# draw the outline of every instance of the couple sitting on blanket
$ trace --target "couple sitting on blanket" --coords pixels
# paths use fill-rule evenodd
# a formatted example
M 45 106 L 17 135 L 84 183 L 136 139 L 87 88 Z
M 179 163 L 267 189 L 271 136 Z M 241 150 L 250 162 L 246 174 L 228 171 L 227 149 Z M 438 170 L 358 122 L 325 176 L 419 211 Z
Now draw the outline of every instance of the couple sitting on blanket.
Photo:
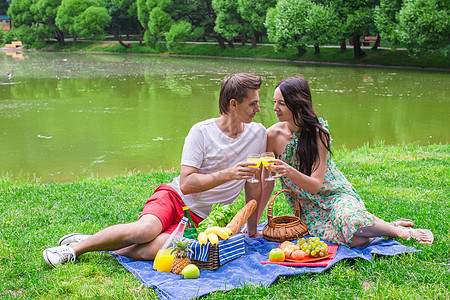
M 256 228 L 273 189 L 273 181 L 247 182 L 253 175 L 261 177 L 261 170 L 249 167 L 250 163 L 246 162 L 247 154 L 274 152 L 276 158 L 271 169 L 281 181 L 282 187 L 292 191 L 296 198 L 287 198 L 292 208 L 294 201 L 299 201 L 302 213 L 302 219 L 307 225 L 310 234 L 332 243 L 354 247 L 368 245 L 375 237 L 384 236 L 408 239 L 412 238 L 426 244 L 433 244 L 433 234 L 427 229 L 413 229 L 414 221 L 402 219 L 389 223 L 369 214 L 357 192 L 329 157 L 331 140 L 327 122 L 317 118 L 312 106 L 311 94 L 306 80 L 301 76 L 287 78 L 279 82 L 274 91 L 274 111 L 279 121 L 266 131 L 263 125 L 251 121 L 259 110 L 259 90 L 262 81 L 261 77 L 241 72 L 225 78 L 221 85 L 219 100 L 220 117 L 194 124 L 186 138 L 182 154 L 180 173 L 171 183 L 160 185 L 146 202 L 138 221 L 110 226 L 92 235 L 73 233 L 59 239 L 59 246 L 43 250 L 44 261 L 49 265 L 55 266 L 75 259 L 86 252 L 108 250 L 136 260 L 153 260 L 158 250 L 183 217 L 182 206 L 189 205 L 194 222 L 198 223 L 207 217 L 214 203 L 230 204 L 237 198 L 245 185 L 245 200 L 256 199 L 259 207 L 250 217 L 244 230 L 250 238 L 263 236 Z M 262 178 L 267 177 L 267 171 L 263 170 Z

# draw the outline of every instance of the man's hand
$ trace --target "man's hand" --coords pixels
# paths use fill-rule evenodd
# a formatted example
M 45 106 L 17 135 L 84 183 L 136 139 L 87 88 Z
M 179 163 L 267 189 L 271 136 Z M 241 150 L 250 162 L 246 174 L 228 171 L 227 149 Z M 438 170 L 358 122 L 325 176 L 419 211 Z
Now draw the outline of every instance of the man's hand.
M 240 162 L 228 169 L 227 170 L 227 174 L 228 172 L 232 180 L 245 180 L 249 179 L 253 177 L 254 176 L 252 175 L 257 173 L 259 169 L 249 167 L 249 165 L 255 165 L 256 167 L 256 163 L 244 162 Z

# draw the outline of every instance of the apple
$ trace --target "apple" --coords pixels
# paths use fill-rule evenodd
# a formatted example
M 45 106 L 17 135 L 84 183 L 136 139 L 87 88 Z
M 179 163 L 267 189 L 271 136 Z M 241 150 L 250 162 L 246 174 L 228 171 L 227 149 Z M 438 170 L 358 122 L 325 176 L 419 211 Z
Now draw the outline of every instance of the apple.
M 273 248 L 269 253 L 269 260 L 272 262 L 284 262 L 285 258 L 285 254 L 284 254 L 283 250 L 282 250 L 278 248 Z
M 184 279 L 196 279 L 200 276 L 200 272 L 197 266 L 193 264 L 189 264 L 182 270 L 181 275 L 182 275 Z

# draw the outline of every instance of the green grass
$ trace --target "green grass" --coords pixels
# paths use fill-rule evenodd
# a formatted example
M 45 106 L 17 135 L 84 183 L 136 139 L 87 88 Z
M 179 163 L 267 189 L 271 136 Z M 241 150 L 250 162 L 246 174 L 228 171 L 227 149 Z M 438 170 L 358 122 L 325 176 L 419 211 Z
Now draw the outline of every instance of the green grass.
M 427 68 L 431 68 L 450 69 L 450 61 L 447 57 L 429 54 L 418 58 L 409 57 L 407 51 L 400 50 L 396 51 L 392 50 L 376 50 L 364 49 L 368 56 L 358 58 L 354 56 L 352 48 L 348 48 L 346 52 L 342 52 L 337 48 L 321 48 L 321 53 L 315 56 L 313 48 L 308 48 L 308 52 L 300 56 L 295 48 L 290 48 L 280 52 L 275 52 L 273 46 L 259 45 L 254 49 L 249 45 L 243 46 L 236 44 L 234 49 L 228 48 L 222 49 L 216 44 L 178 44 L 170 51 L 165 50 L 159 51 L 149 46 L 132 43 L 132 48 L 127 49 L 117 43 L 91 42 L 78 42 L 77 44 L 67 43 L 63 46 L 53 43 L 49 43 L 46 49 L 56 51 L 85 51 L 106 52 L 127 53 L 150 54 L 198 55 L 228 57 L 245 57 L 251 59 L 277 59 L 293 61 L 308 61 L 322 63 L 341 63 L 357 65 L 365 64 Z
M 433 246 L 420 245 L 412 241 L 402 241 L 404 245 L 416 247 L 424 252 L 390 257 L 376 256 L 372 262 L 357 259 L 341 261 L 322 274 L 306 274 L 280 278 L 268 288 L 251 284 L 228 292 L 218 292 L 208 295 L 205 299 L 438 299 L 448 299 L 450 295 L 450 232 L 449 169 L 450 145 L 417 146 L 413 145 L 389 146 L 379 145 L 367 146 L 351 151 L 340 149 L 334 151 L 334 160 L 361 194 L 369 211 L 388 221 L 403 217 L 412 218 L 419 227 L 431 229 L 435 235 L 435 242 Z M 136 277 L 127 271 L 110 255 L 102 253 L 89 253 L 81 256 L 79 261 L 52 269 L 46 266 L 42 258 L 42 252 L 46 247 L 54 246 L 62 235 L 72 232 L 92 233 L 109 225 L 136 220 L 146 199 L 158 185 L 170 181 L 178 172 L 139 173 L 112 178 L 80 178 L 70 183 L 61 184 L 57 183 L 42 184 L 37 180 L 18 179 L 7 176 L 0 177 L 0 267 L 2 275 L 0 279 L 0 298 L 49 299 L 157 299 L 156 293 L 151 289 L 144 287 Z M 284 200 L 276 201 L 274 215 L 289 214 L 289 209 Z M 241 194 L 239 201 L 244 202 Z

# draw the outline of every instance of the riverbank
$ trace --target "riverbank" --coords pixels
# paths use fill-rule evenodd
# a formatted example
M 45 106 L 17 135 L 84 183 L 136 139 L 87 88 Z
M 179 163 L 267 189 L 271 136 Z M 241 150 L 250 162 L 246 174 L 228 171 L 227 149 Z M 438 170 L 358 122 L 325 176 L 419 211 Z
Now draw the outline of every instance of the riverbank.
M 106 41 L 90 42 L 79 42 L 75 44 L 68 42 L 63 47 L 55 42 L 49 43 L 43 51 L 65 51 L 88 52 L 140 54 L 151 55 L 166 55 L 196 57 L 212 57 L 234 59 L 244 59 L 274 61 L 301 63 L 327 64 L 366 67 L 384 67 L 433 70 L 438 71 L 450 71 L 450 60 L 446 57 L 438 55 L 428 55 L 417 58 L 413 58 L 409 57 L 407 51 L 401 50 L 393 50 L 385 49 L 371 50 L 370 47 L 363 47 L 368 56 L 354 58 L 353 47 L 348 47 L 347 51 L 341 52 L 339 48 L 335 47 L 321 47 L 321 53 L 315 56 L 313 48 L 308 48 L 308 52 L 299 56 L 295 48 L 286 49 L 281 52 L 275 52 L 274 47 L 268 44 L 261 44 L 254 48 L 249 45 L 242 46 L 236 44 L 234 49 L 229 48 L 221 49 L 218 44 L 204 43 L 188 43 L 178 44 L 169 51 L 165 50 L 159 51 L 146 45 L 142 45 L 136 42 L 130 42 L 132 48 L 125 48 L 116 42 Z
M 450 145 L 406 146 L 385 146 L 380 144 L 371 147 L 365 146 L 352 151 L 341 149 L 334 151 L 334 160 L 360 193 L 369 211 L 389 222 L 401 217 L 412 218 L 418 227 L 429 228 L 435 234 L 435 242 L 432 246 L 420 245 L 412 241 L 401 241 L 404 245 L 416 247 L 424 252 L 390 257 L 376 256 L 372 262 L 361 260 L 341 261 L 323 274 L 299 275 L 281 278 L 267 289 L 257 285 L 247 286 L 227 292 L 219 292 L 209 295 L 204 299 L 232 299 L 295 298 L 354 299 L 368 298 L 385 299 L 446 299 L 450 297 L 450 274 L 449 225 L 450 201 L 448 196 Z M 108 254 L 102 253 L 91 253 L 81 256 L 78 262 L 51 269 L 44 264 L 41 251 L 56 244 L 60 236 L 70 232 L 92 233 L 106 226 L 136 220 L 144 202 L 156 187 L 176 176 L 178 172 L 155 172 L 137 173 L 111 178 L 84 177 L 67 184 L 33 182 L 5 177 L 0 178 L 0 198 L 2 210 L 0 245 L 0 265 L 2 270 L 0 298 L 20 298 L 57 299 L 61 298 L 158 299 L 155 292 L 144 287 L 139 280 Z M 284 201 L 277 201 L 273 210 L 280 214 L 289 214 L 289 208 Z M 243 205 L 243 194 L 238 200 Z

